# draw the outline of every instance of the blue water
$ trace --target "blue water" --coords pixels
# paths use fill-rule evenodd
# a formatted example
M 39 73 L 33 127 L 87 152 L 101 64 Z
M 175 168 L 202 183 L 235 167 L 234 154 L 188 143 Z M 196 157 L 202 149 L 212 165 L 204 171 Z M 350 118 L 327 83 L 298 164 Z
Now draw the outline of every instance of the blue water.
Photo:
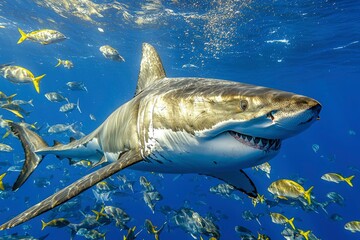
M 168 77 L 191 76 L 225 79 L 272 87 L 316 98 L 322 105 L 321 119 L 303 133 L 283 142 L 281 153 L 270 161 L 272 169 L 270 178 L 251 169 L 245 170 L 257 185 L 258 191 L 268 199 L 274 200 L 267 188 L 270 183 L 280 178 L 298 179 L 304 178 L 303 186 L 307 189 L 314 185 L 313 196 L 320 202 L 328 201 L 327 192 L 337 192 L 345 198 L 345 205 L 330 204 L 326 209 L 328 214 L 321 210 L 306 212 L 299 208 L 285 206 L 269 209 L 295 218 L 295 224 L 298 228 L 312 231 L 319 239 L 359 239 L 359 233 L 352 233 L 344 229 L 344 223 L 359 219 L 359 138 L 360 96 L 359 92 L 360 62 L 360 4 L 356 1 L 237 1 L 233 0 L 207 1 L 125 1 L 104 11 L 100 9 L 113 1 L 93 1 L 101 16 L 89 15 L 93 20 L 86 19 L 86 5 L 91 1 L 83 1 L 82 10 L 66 9 L 63 5 L 51 8 L 51 1 L 1 0 L 0 6 L 0 41 L 0 64 L 13 63 L 31 70 L 36 76 L 46 74 L 40 85 L 41 94 L 37 94 L 32 85 L 15 85 L 1 77 L 0 90 L 8 95 L 16 93 L 16 99 L 33 100 L 34 107 L 24 107 L 31 113 L 25 118 L 25 122 L 43 126 L 42 132 L 46 132 L 46 126 L 58 123 L 75 123 L 82 132 L 89 133 L 99 125 L 113 110 L 134 96 L 141 54 L 141 43 L 146 42 L 154 45 L 162 59 Z M 161 206 L 167 205 L 176 210 L 184 206 L 190 207 L 204 217 L 209 213 L 218 217 L 215 223 L 220 229 L 222 239 L 239 239 L 239 234 L 234 231 L 236 224 L 251 229 L 255 237 L 258 232 L 268 235 L 273 239 L 284 239 L 280 234 L 284 226 L 272 223 L 266 205 L 252 206 L 250 199 L 242 194 L 243 202 L 229 199 L 210 193 L 208 189 L 221 181 L 196 175 L 178 175 L 164 174 L 162 178 L 154 174 L 125 170 L 120 174 L 126 174 L 128 178 L 136 180 L 134 187 L 135 193 L 125 197 L 113 197 L 113 201 L 105 204 L 121 207 L 133 218 L 129 224 L 142 230 L 145 219 L 150 219 L 157 226 L 161 226 L 167 219 L 159 210 Z M 92 170 L 72 167 L 50 155 L 41 164 L 22 187 L 15 193 L 8 192 L 0 201 L 0 219 L 2 223 Z M 51 221 L 50 213 L 46 213 L 2 234 L 20 233 L 39 237 L 49 233 L 48 239 L 69 239 L 70 231 L 66 228 L 47 228 L 42 232 L 40 220 Z M 45 46 L 29 41 L 16 45 L 19 38 L 18 27 L 27 32 L 45 28 L 58 30 L 69 38 L 65 41 Z M 142 175 L 147 177 L 165 198 L 157 204 L 154 215 L 144 203 L 138 179 Z M 6 172 L 11 165 L 18 165 L 23 156 L 21 145 L 14 137 L 8 137 L 0 142 L 13 146 L 14 152 L 0 154 L 0 173 Z M 66 115 L 58 111 L 61 104 L 49 102 L 43 95 L 51 91 L 59 91 L 72 102 L 79 100 L 82 114 L 76 110 Z M 319 177 L 328 172 L 337 172 L 345 176 L 355 175 L 352 188 L 343 182 L 338 184 L 324 181 Z M 126 61 L 121 63 L 105 59 L 99 51 L 99 47 L 106 44 L 115 47 Z M 161 239 L 193 239 L 189 234 L 174 226 L 168 226 L 161 235 Z M 81 210 L 89 215 L 97 206 L 92 191 L 88 190 L 81 195 Z M 121 239 L 127 231 L 120 231 L 112 224 L 100 228 L 100 232 L 107 232 L 106 239 Z M 65 84 L 70 81 L 83 81 L 87 88 L 87 92 L 69 91 Z M 242 213 L 246 210 L 265 214 L 260 218 L 260 222 L 243 220 Z M 62 67 L 55 68 L 56 58 L 70 59 L 75 67 L 69 70 Z M 19 173 L 9 171 L 4 179 L 5 186 L 11 186 Z M 62 134 L 43 136 L 49 143 L 54 139 L 67 142 L 69 137 Z M 38 187 L 33 182 L 40 177 L 48 178 L 52 184 L 46 187 Z M 19 121 L 14 115 L 0 109 L 3 118 Z M 335 212 L 344 218 L 340 221 L 334 221 L 329 218 Z M 137 239 L 151 239 L 155 238 L 143 231 Z M 78 222 L 83 218 L 78 210 L 71 221 Z M 58 166 L 56 170 L 49 170 L 45 167 L 51 164 Z M 320 147 L 316 153 L 313 149 L 314 143 Z M 90 119 L 88 114 L 94 114 L 96 121 Z M 74 239 L 85 239 L 77 235 Z

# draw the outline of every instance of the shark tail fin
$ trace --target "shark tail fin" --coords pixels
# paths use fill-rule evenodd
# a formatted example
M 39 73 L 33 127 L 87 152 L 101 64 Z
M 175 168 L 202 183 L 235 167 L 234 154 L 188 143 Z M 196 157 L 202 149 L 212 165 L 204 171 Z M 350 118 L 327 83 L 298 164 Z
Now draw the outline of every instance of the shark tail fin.
M 55 193 L 51 196 L 21 213 L 17 216 L 0 226 L 0 230 L 8 229 L 14 227 L 31 219 L 43 213 L 48 211 L 78 195 L 82 192 L 93 186 L 99 182 L 120 171 L 121 170 L 139 162 L 142 161 L 142 157 L 140 153 L 134 150 L 130 150 L 130 151 L 123 153 L 118 160 L 85 176 L 63 189 Z
M 44 230 L 44 229 L 47 225 L 47 223 L 42 220 L 41 221 L 42 225 L 42 229 L 40 230 Z
M 352 180 L 355 176 L 356 175 L 351 175 L 353 176 L 350 176 L 346 178 L 344 178 L 344 181 L 350 185 L 352 188 L 353 186 L 353 185 L 351 181 L 352 181 Z
M 11 122 L 7 123 L 10 127 L 10 128 L 14 135 L 18 137 L 20 140 L 25 153 L 25 161 L 21 172 L 13 186 L 12 190 L 14 191 L 18 189 L 27 179 L 35 169 L 42 160 L 44 156 L 40 156 L 35 153 L 35 151 L 41 148 L 48 147 L 47 143 L 36 133 L 18 124 Z
M 3 183 L 3 181 L 2 181 L 6 174 L 6 172 L 1 175 L 0 176 L 0 190 L 3 191 L 5 190 Z
M 287 222 L 295 231 L 295 227 L 293 223 L 294 219 L 294 217 L 290 219 L 289 218 Z
M 21 36 L 17 43 L 18 44 L 22 43 L 23 41 L 27 39 L 28 36 L 27 35 L 24 31 L 19 28 L 18 29 L 18 30 Z
M 60 66 L 62 62 L 61 59 L 57 59 L 58 61 L 57 65 L 54 66 L 56 67 Z
M 33 83 L 36 91 L 38 92 L 36 93 L 40 93 L 40 86 L 39 84 L 42 78 L 46 76 L 46 74 L 43 74 L 43 75 L 36 77 L 33 79 Z

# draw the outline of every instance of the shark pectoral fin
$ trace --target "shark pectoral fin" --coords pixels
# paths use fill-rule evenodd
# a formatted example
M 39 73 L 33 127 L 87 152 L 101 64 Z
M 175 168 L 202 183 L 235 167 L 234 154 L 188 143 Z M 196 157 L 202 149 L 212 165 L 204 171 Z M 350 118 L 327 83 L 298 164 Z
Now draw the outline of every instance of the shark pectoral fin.
M 36 154 L 35 151 L 40 148 L 43 148 L 48 146 L 46 142 L 36 133 L 24 127 L 13 122 L 9 122 L 8 124 L 11 130 L 20 140 L 25 153 L 25 161 L 21 172 L 17 179 L 12 188 L 13 191 L 17 190 L 27 179 L 35 169 L 41 161 L 42 161 L 43 157 Z
M 258 193 L 255 185 L 249 177 L 243 170 L 238 170 L 240 171 L 230 171 L 222 172 L 207 174 L 206 175 L 214 177 L 219 179 L 234 187 L 236 189 L 244 193 L 253 198 L 256 198 L 258 195 Z
M 12 219 L 0 226 L 0 230 L 8 229 L 14 227 L 31 219 L 47 211 L 52 209 L 61 204 L 76 196 L 82 192 L 108 177 L 127 167 L 128 167 L 138 162 L 142 161 L 142 158 L 138 151 L 131 150 L 130 151 L 123 153 L 118 160 L 83 177 L 67 187 L 59 191 L 37 204 L 28 209 Z

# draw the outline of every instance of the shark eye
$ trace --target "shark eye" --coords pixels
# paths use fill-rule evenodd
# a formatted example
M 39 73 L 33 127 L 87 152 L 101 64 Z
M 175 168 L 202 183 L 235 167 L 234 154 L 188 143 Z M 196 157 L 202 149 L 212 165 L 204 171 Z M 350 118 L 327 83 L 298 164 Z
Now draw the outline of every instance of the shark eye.
M 240 106 L 243 111 L 245 111 L 248 107 L 248 101 L 246 100 L 241 100 L 240 102 Z

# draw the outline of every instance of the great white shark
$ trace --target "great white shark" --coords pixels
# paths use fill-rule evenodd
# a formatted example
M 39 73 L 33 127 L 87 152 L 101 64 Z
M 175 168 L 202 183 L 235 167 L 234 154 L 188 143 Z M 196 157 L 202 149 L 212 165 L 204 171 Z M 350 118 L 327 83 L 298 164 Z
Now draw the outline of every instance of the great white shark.
M 102 167 L 80 179 L 37 204 L 0 226 L 1 230 L 13 227 L 39 215 L 67 201 L 106 178 L 126 168 L 155 172 L 174 173 L 196 173 L 215 177 L 222 180 L 251 197 L 257 197 L 257 191 L 255 185 L 242 169 L 258 165 L 273 158 L 279 151 L 283 140 L 304 131 L 319 117 L 321 106 L 319 102 L 309 97 L 274 89 L 225 80 L 202 78 L 167 78 L 161 60 L 155 49 L 150 44 L 144 43 L 142 49 L 142 56 L 138 81 L 135 96 L 117 109 L 94 131 L 81 139 L 71 141 L 67 144 L 56 143 L 51 147 L 36 133 L 16 123 L 9 123 L 11 130 L 21 141 L 25 154 L 25 162 L 22 170 L 13 187 L 15 191 L 23 184 L 46 155 L 53 154 L 59 158 L 82 159 L 89 159 Z

